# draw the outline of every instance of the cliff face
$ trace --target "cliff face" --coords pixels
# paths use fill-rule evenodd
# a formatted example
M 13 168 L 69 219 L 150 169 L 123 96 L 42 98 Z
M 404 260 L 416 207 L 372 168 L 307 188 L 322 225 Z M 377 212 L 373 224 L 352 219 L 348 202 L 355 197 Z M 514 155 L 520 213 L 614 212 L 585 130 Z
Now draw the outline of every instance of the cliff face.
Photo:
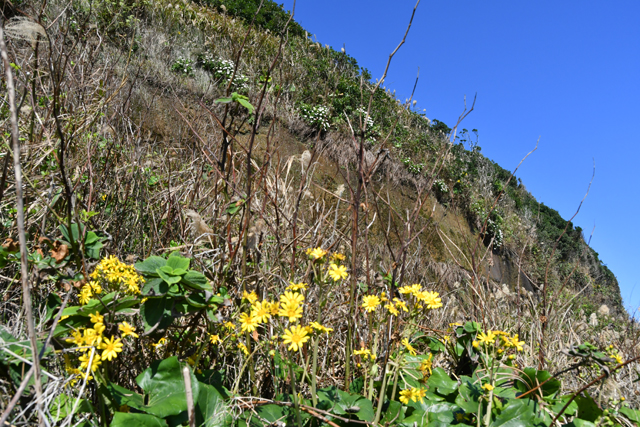
M 581 230 L 566 222 L 556 211 L 537 202 L 517 177 L 482 155 L 475 130 L 452 129 L 438 120 L 431 121 L 397 100 L 391 90 L 371 83 L 371 75 L 350 56 L 311 41 L 296 23 L 285 38 L 278 33 L 289 18 L 281 8 L 267 0 L 267 15 L 248 25 L 257 1 L 203 2 L 161 0 L 138 3 L 127 2 L 117 11 L 100 2 L 94 9 L 53 7 L 53 12 L 79 18 L 67 28 L 51 27 L 53 46 L 65 46 L 66 67 L 57 84 L 66 97 L 55 105 L 65 117 L 70 147 L 67 160 L 77 191 L 89 197 L 84 205 L 92 223 L 115 237 L 116 250 L 144 254 L 176 242 L 185 230 L 184 208 L 194 209 L 205 219 L 224 214 L 229 235 L 235 226 L 230 202 L 242 208 L 251 185 L 274 185 L 276 194 L 283 184 L 290 192 L 282 199 L 267 193 L 262 206 L 250 205 L 250 209 L 263 213 L 268 203 L 283 201 L 286 221 L 277 215 L 273 227 L 287 227 L 293 232 L 293 247 L 301 246 L 299 230 L 321 218 L 333 231 L 327 236 L 316 230 L 305 237 L 304 245 L 329 244 L 355 249 L 366 255 L 355 273 L 369 284 L 375 275 L 396 282 L 431 281 L 446 289 L 467 285 L 493 291 L 506 284 L 514 291 L 517 285 L 537 295 L 544 288 L 549 296 L 575 305 L 588 315 L 606 303 L 614 313 L 623 314 L 617 280 L 583 240 Z M 273 177 L 264 172 L 248 184 L 238 177 L 244 161 L 249 175 L 267 166 L 286 167 Z M 96 182 L 86 179 L 86 152 L 99 159 L 91 168 L 102 177 Z M 44 92 L 33 113 L 46 118 L 50 103 Z M 208 185 L 219 189 L 224 180 L 224 197 L 209 200 Z M 358 244 L 349 241 L 354 219 L 358 228 Z M 38 178 L 33 187 L 46 192 L 47 180 Z M 33 165 L 46 177 L 44 167 L 51 159 Z M 321 215 L 326 209 L 334 212 L 331 220 Z M 16 51 L 28 54 L 26 44 Z M 146 201 L 144 205 L 132 201 L 132 197 Z

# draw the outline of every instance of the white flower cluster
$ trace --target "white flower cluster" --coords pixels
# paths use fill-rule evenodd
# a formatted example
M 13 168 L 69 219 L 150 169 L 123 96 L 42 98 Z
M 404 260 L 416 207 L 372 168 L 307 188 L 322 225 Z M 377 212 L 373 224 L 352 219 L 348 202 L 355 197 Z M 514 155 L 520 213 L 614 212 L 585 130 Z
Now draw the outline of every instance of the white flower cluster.
M 216 80 L 220 80 L 222 84 L 227 84 L 233 75 L 235 65 L 233 61 L 218 58 L 214 58 L 211 54 L 198 55 L 198 64 L 205 70 L 210 72 Z M 248 87 L 249 79 L 237 71 L 232 86 L 235 91 L 249 88 Z
M 439 179 L 433 183 L 433 187 L 442 194 L 445 194 L 449 192 L 449 189 L 447 185 L 443 180 Z
M 178 57 L 173 63 L 170 70 L 187 75 L 193 75 L 193 61 L 182 57 Z
M 330 126 L 329 113 L 329 108 L 321 105 L 315 106 L 310 106 L 305 104 L 301 106 L 300 111 L 302 118 L 311 126 L 317 127 L 324 131 L 328 130 Z
M 356 114 L 357 113 L 363 117 L 366 124 L 366 131 L 370 131 L 373 127 L 374 126 L 374 122 L 372 118 L 368 115 L 366 110 L 362 107 L 361 107 L 356 110 Z
M 493 244 L 495 248 L 500 248 L 504 242 L 504 238 L 503 231 L 499 224 L 498 224 L 490 218 L 487 221 L 487 233 L 493 237 Z

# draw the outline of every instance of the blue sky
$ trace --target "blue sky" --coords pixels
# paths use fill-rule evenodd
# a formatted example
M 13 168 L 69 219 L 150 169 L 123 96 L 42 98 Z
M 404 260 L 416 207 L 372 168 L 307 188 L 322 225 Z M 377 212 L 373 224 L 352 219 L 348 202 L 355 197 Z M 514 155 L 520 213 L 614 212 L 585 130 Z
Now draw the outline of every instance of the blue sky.
M 587 237 L 595 225 L 591 245 L 619 280 L 625 307 L 633 313 L 640 305 L 640 280 L 635 268 L 640 252 L 640 230 L 636 221 L 640 204 L 637 165 L 640 160 L 640 131 L 633 126 L 640 122 L 640 1 L 542 1 L 530 2 L 506 1 L 430 1 L 422 0 L 406 42 L 393 60 L 385 84 L 403 100 L 410 95 L 419 66 L 420 78 L 415 97 L 419 111 L 425 108 L 427 117 L 440 120 L 452 126 L 463 109 L 463 97 L 472 98 L 478 92 L 476 108 L 461 127 L 478 129 L 483 154 L 507 169 L 513 169 L 540 138 L 539 148 L 522 166 L 518 173 L 526 187 L 538 200 L 555 209 L 567 220 L 574 214 L 587 189 L 595 165 L 595 178 L 589 195 L 574 222 L 585 230 Z M 339 50 L 344 44 L 348 53 L 377 78 L 381 77 L 389 54 L 402 39 L 415 1 L 347 0 L 297 1 L 295 19 L 321 43 L 330 45 Z M 290 11 L 294 1 L 286 0 L 283 5 Z

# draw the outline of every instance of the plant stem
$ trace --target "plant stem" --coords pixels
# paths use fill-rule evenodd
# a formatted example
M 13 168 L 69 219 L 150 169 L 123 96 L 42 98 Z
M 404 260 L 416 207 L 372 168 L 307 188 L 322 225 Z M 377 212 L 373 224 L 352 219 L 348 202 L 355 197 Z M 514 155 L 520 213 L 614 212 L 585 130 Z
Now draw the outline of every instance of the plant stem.
M 15 93 L 12 69 L 9 61 L 2 28 L 3 23 L 0 19 L 0 49 L 6 77 L 6 84 L 9 97 L 10 116 L 14 166 L 16 199 L 18 232 L 21 260 L 21 279 L 23 295 L 23 302 L 31 348 L 34 370 L 34 377 L 36 396 L 36 407 L 40 426 L 44 426 L 44 414 L 42 408 L 42 385 L 40 365 L 37 346 L 34 319 L 32 309 L 32 303 L 28 279 L 27 245 L 25 232 L 22 175 L 20 160 L 20 152 L 18 118 L 15 100 Z
M 297 422 L 299 427 L 302 427 L 302 423 L 298 398 L 296 386 L 296 377 L 292 366 L 292 362 L 288 360 L 289 369 L 291 380 L 291 385 L 296 415 Z

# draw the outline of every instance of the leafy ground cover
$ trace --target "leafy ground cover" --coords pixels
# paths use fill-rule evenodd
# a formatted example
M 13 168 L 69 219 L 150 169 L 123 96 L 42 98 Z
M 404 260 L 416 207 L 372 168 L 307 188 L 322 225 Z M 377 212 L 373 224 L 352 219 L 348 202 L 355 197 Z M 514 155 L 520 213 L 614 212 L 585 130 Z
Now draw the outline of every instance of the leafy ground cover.
M 254 21 L 257 2 L 197 3 L 187 1 L 14 3 L 1 40 L 6 40 L 3 88 L 8 95 L 0 110 L 4 127 L 0 219 L 5 240 L 0 248 L 0 320 L 0 410 L 12 425 L 387 425 L 558 425 L 577 426 L 638 424 L 638 328 L 621 307 L 616 279 L 586 244 L 582 233 L 548 207 L 538 205 L 515 176 L 482 156 L 475 131 L 453 128 L 413 110 L 411 101 L 401 102 L 352 58 L 309 39 L 278 6 L 270 2 Z M 494 275 L 497 263 L 515 271 L 504 280 Z

